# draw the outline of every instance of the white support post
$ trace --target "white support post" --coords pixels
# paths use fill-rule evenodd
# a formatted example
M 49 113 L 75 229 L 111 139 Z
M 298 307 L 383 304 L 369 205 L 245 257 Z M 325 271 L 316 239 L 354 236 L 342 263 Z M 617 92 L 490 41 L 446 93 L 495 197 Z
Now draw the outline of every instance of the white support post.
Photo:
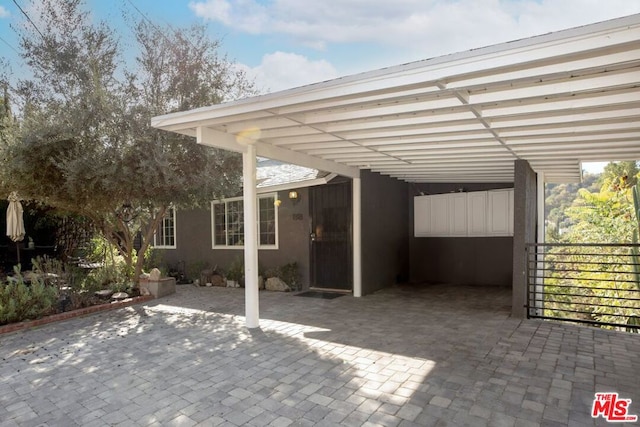
M 246 324 L 247 328 L 259 328 L 259 299 L 258 276 L 258 244 L 257 221 L 257 200 L 256 177 L 256 147 L 252 144 L 248 144 L 243 154 L 243 184 L 244 218 L 244 251 L 245 285 L 245 302 Z
M 362 269 L 361 246 L 361 182 L 360 178 L 353 178 L 352 190 L 353 210 L 353 297 L 362 297 Z
M 536 241 L 539 245 L 545 243 L 545 236 L 546 232 L 545 225 L 545 181 L 544 172 L 537 172 L 537 236 Z M 536 308 L 536 315 L 542 315 L 543 305 L 544 280 L 540 272 L 544 269 L 544 259 L 545 249 L 542 245 L 536 253 L 536 267 L 537 271 L 536 278 L 536 282 L 534 296 L 537 300 L 534 304 Z

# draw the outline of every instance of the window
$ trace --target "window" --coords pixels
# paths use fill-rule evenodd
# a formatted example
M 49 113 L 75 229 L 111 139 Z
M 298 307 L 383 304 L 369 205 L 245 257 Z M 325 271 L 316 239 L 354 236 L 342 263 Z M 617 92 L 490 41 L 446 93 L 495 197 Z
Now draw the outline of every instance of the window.
M 157 248 L 176 248 L 176 213 L 174 208 L 170 207 L 167 211 L 164 217 L 154 235 L 154 246 Z
M 236 248 L 241 249 L 244 245 L 244 206 L 242 198 L 235 198 L 221 201 L 212 202 L 212 214 L 213 248 Z M 258 228 L 259 248 L 264 249 L 277 249 L 277 207 L 275 206 L 276 194 L 259 195 L 257 204 L 258 210 Z

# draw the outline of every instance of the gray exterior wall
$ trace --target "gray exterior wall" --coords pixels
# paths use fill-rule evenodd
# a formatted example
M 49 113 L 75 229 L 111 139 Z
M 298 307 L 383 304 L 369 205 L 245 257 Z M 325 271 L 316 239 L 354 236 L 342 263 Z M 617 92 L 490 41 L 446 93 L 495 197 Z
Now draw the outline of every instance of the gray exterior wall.
M 367 171 L 361 171 L 362 232 L 362 292 L 366 295 L 393 284 L 399 280 L 404 281 L 408 275 L 409 267 L 409 253 L 408 230 L 406 223 L 408 216 L 408 184 L 399 180 Z
M 422 193 L 426 195 L 450 193 L 457 191 L 461 188 L 467 192 L 488 190 L 514 187 L 511 183 L 440 183 L 436 184 L 414 184 L 409 187 L 409 214 L 410 282 L 442 283 L 463 285 L 493 285 L 510 286 L 513 273 L 513 237 L 494 237 L 436 238 L 414 237 L 413 197 Z
M 176 214 L 176 249 L 157 249 L 162 255 L 163 260 L 167 265 L 179 267 L 182 263 L 188 270 L 193 270 L 196 265 L 205 263 L 211 267 L 216 265 L 224 269 L 238 258 L 243 258 L 244 254 L 243 249 L 212 249 L 211 209 L 180 210 Z M 259 250 L 259 265 L 266 269 L 283 265 L 292 262 L 297 262 L 303 288 L 309 285 L 309 233 L 310 227 L 308 201 L 308 188 L 297 189 L 299 200 L 296 204 L 288 198 L 288 191 L 279 192 L 279 198 L 282 202 L 278 209 L 278 228 L 279 250 L 263 249 Z
M 526 243 L 536 243 L 537 231 L 537 176 L 526 160 L 515 160 L 514 226 L 513 263 L 512 294 L 512 316 L 523 319 L 526 315 L 526 262 L 525 247 Z

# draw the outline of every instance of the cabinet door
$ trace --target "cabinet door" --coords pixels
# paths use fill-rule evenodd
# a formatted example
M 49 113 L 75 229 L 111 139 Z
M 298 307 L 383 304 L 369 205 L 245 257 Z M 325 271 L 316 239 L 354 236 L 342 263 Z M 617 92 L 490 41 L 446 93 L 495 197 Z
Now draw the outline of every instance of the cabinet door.
M 430 211 L 431 215 L 431 235 L 436 236 L 448 236 L 450 231 L 449 204 L 449 194 L 442 194 L 440 195 L 435 195 L 431 196 L 431 207 Z
M 487 231 L 489 235 L 507 236 L 512 234 L 513 226 L 513 190 L 496 190 L 487 192 L 488 212 Z
M 467 218 L 468 222 L 468 236 L 483 236 L 487 234 L 487 191 L 480 191 L 478 192 L 473 192 L 467 193 L 468 198 L 467 201 L 468 214 Z
M 425 237 L 431 235 L 431 200 L 430 196 L 416 196 L 414 199 L 414 237 Z
M 467 193 L 455 193 L 449 195 L 448 199 L 449 209 L 448 215 L 450 220 L 449 227 L 449 236 L 467 236 Z

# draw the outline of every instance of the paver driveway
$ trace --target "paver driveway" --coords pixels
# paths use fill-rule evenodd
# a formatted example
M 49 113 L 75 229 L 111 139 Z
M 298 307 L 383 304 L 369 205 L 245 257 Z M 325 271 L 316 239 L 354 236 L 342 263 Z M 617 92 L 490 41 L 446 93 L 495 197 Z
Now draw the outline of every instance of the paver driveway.
M 510 298 L 508 289 L 485 287 L 395 287 L 358 299 L 346 296 L 331 300 L 298 297 L 291 294 L 261 292 L 261 330 L 244 329 L 242 289 L 199 288 L 179 285 L 177 294 L 141 305 L 76 319 L 0 337 L 0 426 L 197 425 L 359 425 L 581 426 L 607 424 L 601 417 L 595 422 L 589 417 L 595 391 L 614 391 L 631 400 L 630 413 L 640 414 L 640 336 L 537 321 L 519 321 L 508 317 Z

